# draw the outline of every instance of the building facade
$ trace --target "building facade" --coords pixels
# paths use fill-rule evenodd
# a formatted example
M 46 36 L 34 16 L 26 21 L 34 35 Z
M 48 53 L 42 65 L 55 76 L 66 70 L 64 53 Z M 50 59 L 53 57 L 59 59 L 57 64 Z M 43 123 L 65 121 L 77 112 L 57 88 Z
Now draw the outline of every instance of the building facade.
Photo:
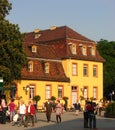
M 18 99 L 22 98 L 26 101 L 33 98 L 36 95 L 40 95 L 41 99 L 38 104 L 38 108 L 41 108 L 44 102 L 52 96 L 54 96 L 59 99 L 63 102 L 63 98 L 64 96 L 68 97 L 68 107 L 71 108 L 78 99 L 82 106 L 87 98 L 93 99 L 97 102 L 103 98 L 103 65 L 104 59 L 101 57 L 96 48 L 96 42 L 89 39 L 66 26 L 57 27 L 53 26 L 49 29 L 45 30 L 41 30 L 37 29 L 30 33 L 26 33 L 23 46 L 25 51 L 27 55 L 28 63 L 27 67 L 23 68 L 22 72 L 22 76 L 21 80 L 15 81 L 10 86 L 14 88 L 11 92 L 11 97 L 14 97 Z

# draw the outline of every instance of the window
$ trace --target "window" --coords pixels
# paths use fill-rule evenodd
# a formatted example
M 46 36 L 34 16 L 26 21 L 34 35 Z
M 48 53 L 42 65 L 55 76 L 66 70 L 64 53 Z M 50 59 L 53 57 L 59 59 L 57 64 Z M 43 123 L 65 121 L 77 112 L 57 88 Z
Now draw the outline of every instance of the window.
M 35 53 L 37 52 L 37 46 L 33 45 L 32 48 L 32 52 Z
M 83 55 L 87 55 L 86 46 L 83 46 L 82 49 L 82 53 Z
M 34 38 L 36 39 L 40 37 L 42 35 L 40 33 L 36 33 Z
M 49 73 L 49 63 L 45 63 L 45 73 Z
M 34 62 L 30 61 L 28 63 L 28 72 L 33 72 L 33 63 Z
M 10 96 L 11 98 L 15 98 L 16 96 L 17 88 L 16 84 L 11 84 L 11 89 Z
M 77 91 L 77 86 L 72 86 L 72 91 Z
M 93 87 L 93 98 L 96 99 L 97 99 L 97 87 Z
M 46 99 L 49 99 L 51 96 L 51 86 L 50 85 L 46 85 Z
M 88 65 L 86 64 L 84 64 L 83 69 L 83 76 L 88 76 Z
M 60 84 L 60 86 L 58 86 L 58 98 L 62 98 L 63 96 L 63 88 Z
M 72 54 L 76 54 L 77 53 L 76 50 L 76 44 L 71 44 L 70 47 Z
M 29 95 L 30 99 L 33 99 L 34 95 L 35 87 L 34 85 L 30 85 L 29 90 Z
M 84 98 L 87 99 L 88 97 L 88 88 L 86 87 L 84 87 Z
M 91 47 L 91 55 L 94 56 L 95 56 L 95 47 Z
M 97 65 L 93 65 L 93 77 L 97 77 Z
M 76 76 L 77 74 L 77 64 L 76 63 L 72 63 L 72 75 Z

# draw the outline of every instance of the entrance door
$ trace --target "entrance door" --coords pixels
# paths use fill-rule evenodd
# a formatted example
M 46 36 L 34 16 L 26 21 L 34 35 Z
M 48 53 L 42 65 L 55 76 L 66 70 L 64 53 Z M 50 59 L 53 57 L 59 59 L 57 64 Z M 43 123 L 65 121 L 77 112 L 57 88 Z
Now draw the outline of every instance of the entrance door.
M 72 86 L 71 90 L 72 88 L 72 107 L 74 107 L 73 104 L 76 103 L 77 97 L 78 97 L 77 90 L 77 86 Z

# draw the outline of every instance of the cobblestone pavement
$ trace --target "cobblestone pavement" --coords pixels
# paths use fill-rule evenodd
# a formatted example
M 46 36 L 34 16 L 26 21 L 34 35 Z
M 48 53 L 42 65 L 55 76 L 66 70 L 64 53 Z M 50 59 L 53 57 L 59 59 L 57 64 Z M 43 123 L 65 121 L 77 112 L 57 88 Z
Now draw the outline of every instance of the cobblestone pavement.
M 89 128 L 84 128 L 83 123 L 84 123 L 83 120 L 83 115 L 82 111 L 77 117 L 74 113 L 75 112 L 65 112 L 64 114 L 63 112 L 62 119 L 62 123 L 58 124 L 56 123 L 55 114 L 56 113 L 52 113 L 52 115 L 51 122 L 47 123 L 45 113 L 38 113 L 38 121 L 39 122 L 35 123 L 35 127 L 30 127 L 32 126 L 26 127 L 28 128 L 24 127 L 13 126 L 11 125 L 13 124 L 9 123 L 4 124 L 6 125 L 0 124 L 0 129 L 3 130 L 89 130 Z M 115 130 L 115 118 L 104 118 L 102 115 L 101 117 L 97 116 L 96 119 L 97 117 L 97 128 L 94 130 Z

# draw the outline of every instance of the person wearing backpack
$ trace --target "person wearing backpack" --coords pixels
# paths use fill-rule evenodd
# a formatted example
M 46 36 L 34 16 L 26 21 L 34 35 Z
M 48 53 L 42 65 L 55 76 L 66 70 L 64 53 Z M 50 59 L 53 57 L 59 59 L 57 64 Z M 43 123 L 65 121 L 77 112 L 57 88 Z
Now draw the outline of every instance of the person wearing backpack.
M 87 105 L 87 109 L 89 116 L 89 128 L 96 128 L 96 119 L 95 112 L 94 114 L 95 108 L 93 102 L 92 101 Z

